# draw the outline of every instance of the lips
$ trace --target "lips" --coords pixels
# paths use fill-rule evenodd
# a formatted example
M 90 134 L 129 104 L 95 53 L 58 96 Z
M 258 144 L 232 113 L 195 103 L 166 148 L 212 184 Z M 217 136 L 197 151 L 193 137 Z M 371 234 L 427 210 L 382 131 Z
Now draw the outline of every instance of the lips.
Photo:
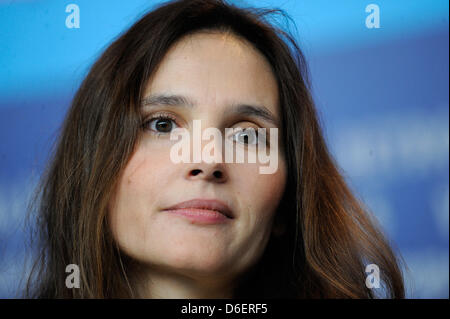
M 209 211 L 214 211 L 218 212 L 228 218 L 233 219 L 234 215 L 230 208 L 224 203 L 218 200 L 198 199 L 192 199 L 194 200 L 185 201 L 165 209 L 163 209 L 167 211 L 183 209 L 195 209 Z

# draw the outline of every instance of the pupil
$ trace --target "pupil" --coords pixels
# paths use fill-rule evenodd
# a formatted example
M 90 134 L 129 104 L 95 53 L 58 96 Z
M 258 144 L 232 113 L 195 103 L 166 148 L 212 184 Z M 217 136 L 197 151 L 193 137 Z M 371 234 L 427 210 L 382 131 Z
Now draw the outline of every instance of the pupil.
M 244 131 L 244 132 L 241 133 L 240 136 L 239 136 L 242 143 L 249 144 L 249 143 L 254 141 L 255 137 L 250 135 L 250 134 Z
M 165 120 L 158 120 L 156 124 L 156 127 L 158 131 L 165 132 L 169 132 L 171 128 L 171 123 L 169 121 Z

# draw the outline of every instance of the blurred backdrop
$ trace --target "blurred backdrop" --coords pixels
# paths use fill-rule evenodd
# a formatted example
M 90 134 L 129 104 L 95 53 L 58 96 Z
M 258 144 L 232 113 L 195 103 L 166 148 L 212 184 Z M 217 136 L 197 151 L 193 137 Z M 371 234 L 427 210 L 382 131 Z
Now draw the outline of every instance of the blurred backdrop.
M 289 24 L 285 21 L 280 24 L 290 28 L 304 52 L 309 63 L 314 94 L 328 144 L 351 187 L 357 195 L 375 214 L 394 245 L 403 256 L 409 268 L 405 275 L 409 298 L 449 298 L 449 38 L 448 1 L 442 0 L 367 0 L 335 1 L 315 0 L 243 1 L 235 0 L 230 2 L 240 6 L 276 7 L 285 11 L 292 19 Z M 73 96 L 90 66 L 115 37 L 132 25 L 138 18 L 162 1 L 136 0 L 11 1 L 1 0 L 0 5 L 0 298 L 16 297 L 21 278 L 28 269 L 25 265 L 25 241 L 28 235 L 22 228 L 28 200 L 48 158 L 50 149 Z M 79 26 L 68 16 L 74 13 L 70 3 L 79 7 Z

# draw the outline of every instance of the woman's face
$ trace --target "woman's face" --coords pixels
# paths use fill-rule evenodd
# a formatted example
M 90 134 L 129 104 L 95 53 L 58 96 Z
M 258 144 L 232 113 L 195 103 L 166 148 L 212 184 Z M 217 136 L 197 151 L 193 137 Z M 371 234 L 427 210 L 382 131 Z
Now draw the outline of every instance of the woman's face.
M 279 122 L 278 87 L 269 64 L 262 55 L 246 42 L 229 34 L 214 32 L 201 32 L 183 38 L 170 49 L 154 75 L 149 81 L 144 96 L 173 95 L 182 96 L 191 101 L 193 105 L 186 105 L 175 99 L 157 99 L 141 108 L 145 125 L 136 149 L 119 179 L 118 186 L 109 206 L 109 222 L 115 239 L 123 252 L 152 269 L 186 276 L 196 279 L 229 280 L 240 274 L 257 261 L 261 255 L 271 234 L 273 218 L 285 188 L 286 174 L 285 158 L 278 150 L 278 168 L 274 174 L 260 174 L 260 163 L 225 163 L 206 163 L 176 163 L 171 159 L 170 152 L 176 141 L 170 139 L 170 131 L 175 128 L 184 128 L 193 134 L 193 120 L 200 120 L 202 130 L 212 127 L 219 129 L 224 137 L 224 128 L 276 128 Z M 216 200 L 228 206 L 232 218 L 214 214 L 213 209 L 224 210 L 218 206 L 190 208 L 182 207 L 178 210 L 166 210 L 175 205 L 192 199 Z M 233 142 L 236 149 L 241 148 L 246 153 L 255 152 L 254 146 L 244 144 L 253 141 L 254 136 L 245 141 L 242 137 Z M 241 105 L 265 106 L 266 115 L 236 106 Z M 202 150 L 211 140 L 201 142 Z M 271 122 L 267 115 L 274 117 Z

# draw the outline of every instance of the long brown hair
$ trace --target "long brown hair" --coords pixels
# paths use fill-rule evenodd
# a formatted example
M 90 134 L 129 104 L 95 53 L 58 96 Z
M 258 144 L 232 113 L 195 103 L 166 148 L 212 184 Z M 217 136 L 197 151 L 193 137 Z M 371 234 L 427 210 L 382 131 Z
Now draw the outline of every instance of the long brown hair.
M 107 205 L 120 174 L 129 160 L 140 134 L 141 120 L 139 108 L 147 82 L 171 46 L 183 36 L 202 30 L 229 32 L 246 40 L 262 53 L 271 66 L 279 87 L 279 100 L 281 112 L 281 130 L 288 173 L 286 190 L 275 219 L 286 228 L 282 235 L 271 238 L 261 259 L 247 274 L 236 289 L 234 297 L 345 298 L 373 298 L 378 296 L 377 291 L 366 286 L 366 264 L 375 264 L 379 267 L 384 297 L 404 298 L 404 288 L 400 262 L 370 213 L 352 193 L 327 148 L 311 95 L 306 61 L 293 36 L 270 23 L 268 18 L 275 15 L 288 16 L 280 9 L 240 8 L 220 0 L 170 1 L 149 12 L 110 45 L 92 67 L 76 94 L 66 118 L 50 164 L 40 184 L 36 209 L 38 221 L 39 250 L 25 293 L 27 297 L 48 298 L 92 298 L 135 297 L 128 280 L 130 260 L 121 255 L 107 225 Z M 70 264 L 79 265 L 81 285 L 79 289 L 69 289 L 65 286 L 66 268 Z

